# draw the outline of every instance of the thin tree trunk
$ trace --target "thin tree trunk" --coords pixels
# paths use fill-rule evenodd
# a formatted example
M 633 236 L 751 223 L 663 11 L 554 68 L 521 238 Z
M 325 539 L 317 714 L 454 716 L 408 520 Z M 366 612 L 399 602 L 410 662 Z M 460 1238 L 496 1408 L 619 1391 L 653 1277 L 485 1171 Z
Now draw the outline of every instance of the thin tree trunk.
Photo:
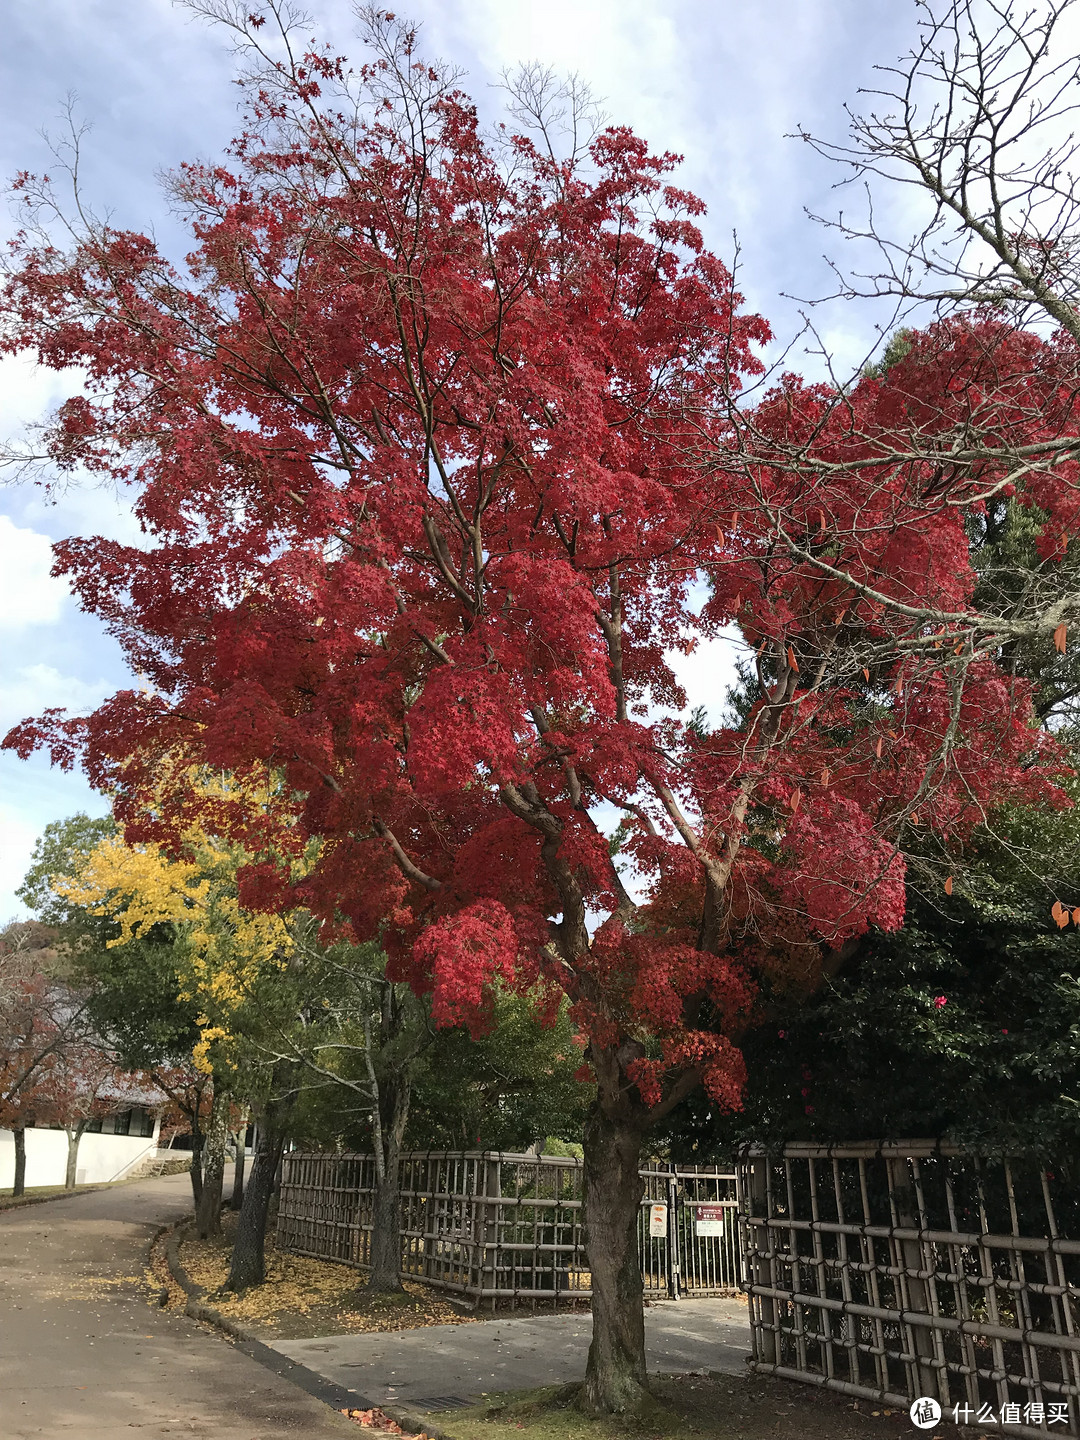
M 202 1190 L 196 1213 L 196 1229 L 200 1239 L 221 1236 L 221 1208 L 229 1103 L 228 1093 L 215 1089 L 204 1149 L 203 1177 Z
M 642 1281 L 638 1251 L 638 1224 L 644 1185 L 639 1173 L 643 1129 L 625 1107 L 625 1096 L 598 1097 L 586 1123 L 584 1138 L 585 1217 L 588 1235 L 587 1250 L 591 1275 L 593 1331 L 582 1398 L 583 1407 L 593 1415 L 638 1411 L 647 1399 Z
M 270 1202 L 286 1138 L 284 1123 L 286 1113 L 283 1107 L 280 1112 L 264 1114 L 259 1125 L 259 1143 L 255 1153 L 251 1176 L 246 1186 L 232 1253 L 229 1273 L 224 1288 L 238 1293 L 265 1281 L 265 1241 Z
M 401 1291 L 400 1188 L 400 1154 L 409 1112 L 411 1086 L 408 1072 L 392 1072 L 380 1081 L 374 1063 L 369 1016 L 365 1016 L 365 1059 L 373 1101 L 372 1120 L 375 1181 L 368 1290 L 377 1293 L 396 1293 Z M 383 1018 L 384 1039 L 390 1023 L 389 1006 L 384 995 Z
M 389 1157 L 383 1179 L 376 1182 L 373 1198 L 370 1268 L 367 1289 L 377 1293 L 396 1293 L 402 1290 L 400 1271 L 401 1266 L 399 1156 Z
M 198 1212 L 202 1196 L 203 1184 L 202 1158 L 203 1146 L 203 1136 L 197 1115 L 192 1117 L 191 1139 L 192 1143 L 192 1156 L 189 1172 L 193 1195 L 193 1207 Z
M 230 1209 L 235 1212 L 240 1211 L 243 1203 L 245 1178 L 246 1158 L 245 1136 L 247 1127 L 246 1112 L 245 1117 L 235 1135 L 235 1159 L 233 1184 L 230 1202 Z
M 25 1194 L 26 1162 L 26 1154 L 25 1123 L 20 1122 L 13 1125 L 14 1149 L 14 1164 L 13 1197 L 19 1197 Z
M 68 1150 L 66 1166 L 65 1185 L 66 1190 L 74 1190 L 76 1186 L 77 1172 L 77 1162 L 79 1146 L 88 1121 L 83 1120 L 78 1122 L 74 1129 L 67 1129 Z

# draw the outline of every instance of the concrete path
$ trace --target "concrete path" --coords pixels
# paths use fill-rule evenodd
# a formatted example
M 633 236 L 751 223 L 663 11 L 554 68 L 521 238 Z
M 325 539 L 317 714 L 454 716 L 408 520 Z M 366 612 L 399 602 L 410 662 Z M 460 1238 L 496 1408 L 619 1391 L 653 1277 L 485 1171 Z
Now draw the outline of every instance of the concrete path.
M 182 1315 L 150 1307 L 143 1278 L 149 1243 L 156 1229 L 190 1211 L 190 1182 L 182 1174 L 0 1213 L 0 1440 L 119 1440 L 134 1434 L 153 1440 L 182 1436 L 210 1440 L 273 1440 L 302 1434 L 308 1440 L 359 1434 L 354 1425 L 271 1370 Z
M 412 1331 L 271 1342 L 275 1350 L 376 1404 L 394 1404 L 423 1413 L 477 1401 L 483 1393 L 569 1382 L 584 1375 L 592 1321 L 588 1314 L 498 1319 L 479 1324 L 438 1326 Z M 746 1304 L 737 1300 L 697 1299 L 654 1303 L 646 1309 L 646 1338 L 649 1369 L 659 1373 L 682 1373 L 697 1370 L 743 1375 L 750 1344 Z

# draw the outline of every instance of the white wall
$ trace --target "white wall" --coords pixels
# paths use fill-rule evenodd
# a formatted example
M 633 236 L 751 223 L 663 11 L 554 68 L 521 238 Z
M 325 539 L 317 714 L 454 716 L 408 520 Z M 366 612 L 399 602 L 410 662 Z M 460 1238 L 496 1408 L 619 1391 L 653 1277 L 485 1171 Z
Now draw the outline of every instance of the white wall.
M 79 1145 L 76 1178 L 78 1183 L 101 1183 L 121 1178 L 142 1160 L 157 1154 L 157 1138 L 85 1133 Z M 26 1131 L 26 1187 L 61 1185 L 65 1184 L 68 1144 L 65 1131 L 29 1127 Z M 14 1175 L 14 1135 L 8 1130 L 0 1129 L 0 1189 L 12 1188 Z

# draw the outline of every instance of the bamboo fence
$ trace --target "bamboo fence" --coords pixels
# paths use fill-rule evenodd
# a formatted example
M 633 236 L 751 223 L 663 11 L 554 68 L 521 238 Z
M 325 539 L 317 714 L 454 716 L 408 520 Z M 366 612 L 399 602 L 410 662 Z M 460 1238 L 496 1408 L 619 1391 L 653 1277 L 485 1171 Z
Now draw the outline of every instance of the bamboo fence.
M 590 1298 L 592 1284 L 587 1262 L 581 1162 L 575 1159 L 500 1152 L 421 1152 L 404 1156 L 400 1164 L 402 1275 L 461 1295 L 474 1303 L 571 1302 Z M 715 1167 L 646 1167 L 641 1173 L 644 1185 L 638 1232 L 644 1291 L 650 1297 L 733 1293 L 741 1283 L 735 1175 Z M 292 1153 L 284 1157 L 277 1221 L 277 1243 L 282 1250 L 368 1267 L 375 1172 L 371 1155 Z M 726 1223 L 701 1223 L 697 1216 L 726 1216 Z M 654 1219 L 655 1206 L 663 1209 L 662 1229 Z
M 917 1141 L 888 1144 L 790 1145 L 776 1153 L 749 1148 L 738 1166 L 744 1250 L 752 1334 L 752 1365 L 756 1370 L 907 1408 L 918 1396 L 936 1399 L 946 1417 L 1020 1436 L 1080 1436 L 1080 1195 L 1075 1161 L 1049 1168 L 1036 1161 L 979 1158 L 940 1143 Z

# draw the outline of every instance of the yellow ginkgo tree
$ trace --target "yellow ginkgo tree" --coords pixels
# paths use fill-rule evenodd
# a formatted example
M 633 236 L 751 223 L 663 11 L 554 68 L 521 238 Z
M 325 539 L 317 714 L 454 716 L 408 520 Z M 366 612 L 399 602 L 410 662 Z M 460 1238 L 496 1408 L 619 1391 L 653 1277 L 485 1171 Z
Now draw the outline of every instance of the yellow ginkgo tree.
M 69 903 L 114 923 L 117 933 L 105 943 L 111 947 L 132 945 L 167 927 L 171 937 L 180 999 L 196 1007 L 199 1032 L 191 1057 L 196 1069 L 213 1077 L 214 1099 L 206 1137 L 203 1186 L 198 1212 L 199 1233 L 214 1234 L 220 1227 L 220 1201 L 228 1118 L 244 1044 L 244 1011 L 259 988 L 286 969 L 293 946 L 289 915 L 246 910 L 240 903 L 236 872 L 254 858 L 243 846 L 210 833 L 201 822 L 191 823 L 179 834 L 170 854 L 154 843 L 129 844 L 118 833 L 104 838 L 89 852 L 74 875 L 53 878 L 53 889 Z M 184 780 L 203 797 L 258 805 L 261 797 L 228 777 L 189 773 Z

